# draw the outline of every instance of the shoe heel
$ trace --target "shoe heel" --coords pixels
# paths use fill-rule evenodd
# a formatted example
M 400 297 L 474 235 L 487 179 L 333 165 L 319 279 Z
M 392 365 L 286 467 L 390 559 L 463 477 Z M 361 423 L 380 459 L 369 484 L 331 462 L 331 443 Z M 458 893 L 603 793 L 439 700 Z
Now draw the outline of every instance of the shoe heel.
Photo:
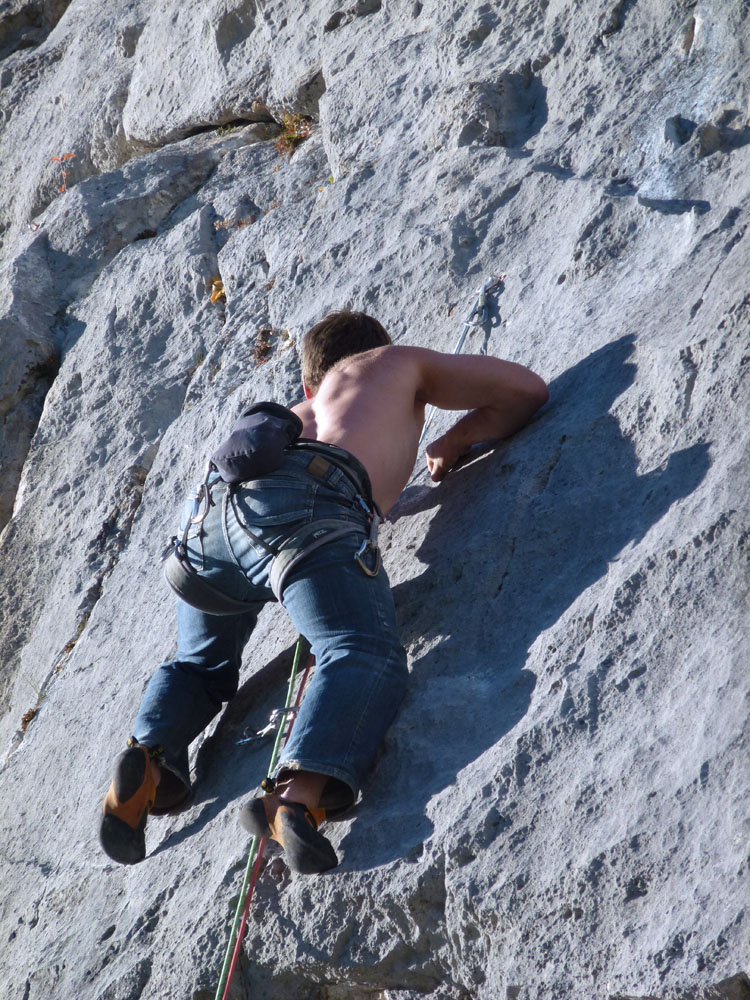
M 113 779 L 114 791 L 120 802 L 125 802 L 140 792 L 144 784 L 150 785 L 154 782 L 149 771 L 148 752 L 145 747 L 135 746 L 129 748 L 123 752 L 117 762 Z M 151 793 L 150 798 L 155 797 Z
M 298 803 L 285 803 L 279 818 L 281 836 L 288 864 L 291 869 L 302 874 L 318 874 L 336 867 L 339 862 L 333 846 L 317 829 L 317 824 L 314 814 L 303 805 Z
M 240 810 L 239 819 L 241 824 L 245 830 L 253 836 L 261 838 L 266 837 L 270 837 L 272 832 L 267 819 L 265 808 L 263 803 L 263 799 L 259 797 L 251 800 Z

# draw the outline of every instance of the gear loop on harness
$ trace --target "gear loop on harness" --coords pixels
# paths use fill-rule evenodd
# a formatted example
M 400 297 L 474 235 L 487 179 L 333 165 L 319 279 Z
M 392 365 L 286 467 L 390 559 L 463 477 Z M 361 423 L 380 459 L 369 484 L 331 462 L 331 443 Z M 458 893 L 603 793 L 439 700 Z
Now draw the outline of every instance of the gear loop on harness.
M 195 526 L 201 526 L 205 520 L 211 508 L 216 505 L 212 495 L 212 486 L 209 482 L 212 474 L 216 472 L 216 467 L 210 459 L 206 466 L 203 480 L 199 484 L 193 502 L 192 514 L 186 518 L 181 536 L 172 536 L 169 540 L 168 545 L 161 558 L 163 562 L 172 553 L 176 554 L 181 563 L 187 559 L 187 542 L 191 528 Z

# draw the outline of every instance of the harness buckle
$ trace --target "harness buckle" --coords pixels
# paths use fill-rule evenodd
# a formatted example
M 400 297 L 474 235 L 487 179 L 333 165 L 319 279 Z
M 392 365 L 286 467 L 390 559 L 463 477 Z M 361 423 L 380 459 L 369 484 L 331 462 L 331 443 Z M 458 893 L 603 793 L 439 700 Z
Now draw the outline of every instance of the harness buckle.
M 172 535 L 169 539 L 160 556 L 160 562 L 164 562 L 175 550 L 179 543 L 179 539 L 176 535 Z

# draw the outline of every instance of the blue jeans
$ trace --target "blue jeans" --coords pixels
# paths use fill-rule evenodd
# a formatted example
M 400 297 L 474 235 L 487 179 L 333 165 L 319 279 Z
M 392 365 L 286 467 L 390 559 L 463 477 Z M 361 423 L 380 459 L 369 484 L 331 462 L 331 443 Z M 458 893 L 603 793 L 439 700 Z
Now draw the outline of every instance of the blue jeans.
M 192 529 L 188 547 L 192 564 L 215 586 L 238 600 L 257 603 L 249 612 L 227 616 L 208 615 L 178 600 L 178 647 L 175 659 L 161 665 L 147 686 L 133 730 L 138 742 L 161 750 L 160 759 L 173 777 L 189 787 L 188 746 L 237 691 L 242 653 L 264 603 L 275 600 L 267 579 L 272 556 L 249 537 L 241 522 L 271 547 L 305 524 L 318 518 L 335 518 L 361 525 L 363 534 L 352 533 L 320 547 L 291 571 L 281 597 L 295 627 L 309 642 L 317 664 L 293 729 L 274 774 L 301 769 L 330 776 L 322 803 L 337 809 L 352 804 L 404 693 L 407 674 L 405 652 L 398 638 L 393 599 L 383 567 L 375 578 L 366 575 L 354 558 L 368 529 L 366 516 L 354 499 L 357 489 L 345 474 L 333 465 L 321 476 L 306 472 L 313 456 L 308 452 L 291 450 L 279 472 L 241 485 L 232 504 L 228 489 L 219 481 L 212 490 L 215 503 L 201 527 Z M 193 512 L 190 496 L 183 517 Z

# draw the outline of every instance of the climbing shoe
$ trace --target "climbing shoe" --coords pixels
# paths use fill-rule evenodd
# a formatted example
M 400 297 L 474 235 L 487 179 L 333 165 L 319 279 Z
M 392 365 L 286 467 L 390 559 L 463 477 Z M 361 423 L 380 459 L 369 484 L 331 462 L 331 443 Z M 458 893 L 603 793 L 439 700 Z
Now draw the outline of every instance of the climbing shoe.
M 337 866 L 338 858 L 331 844 L 317 829 L 318 825 L 325 818 L 325 811 L 321 809 L 310 810 L 305 805 L 280 798 L 274 794 L 251 799 L 240 811 L 240 822 L 249 833 L 258 837 L 269 837 L 279 843 L 284 849 L 289 866 L 292 870 L 304 874 L 319 873 Z
M 100 829 L 100 842 L 105 852 L 114 860 L 123 864 L 135 864 L 145 857 L 145 830 L 147 819 L 155 801 L 156 787 L 149 748 L 133 742 L 116 760 L 114 777 L 104 801 Z

